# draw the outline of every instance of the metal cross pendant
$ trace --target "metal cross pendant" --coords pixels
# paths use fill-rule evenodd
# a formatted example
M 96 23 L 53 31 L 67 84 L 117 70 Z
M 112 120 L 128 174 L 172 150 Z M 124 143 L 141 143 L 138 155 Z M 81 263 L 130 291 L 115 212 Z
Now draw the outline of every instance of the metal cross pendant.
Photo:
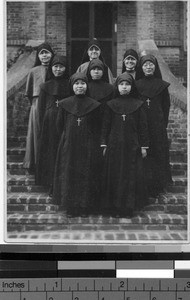
M 81 118 L 78 118 L 77 121 L 79 127 L 80 125 L 81 120 L 82 122 Z
M 148 105 L 149 108 L 150 106 L 150 102 L 152 101 L 148 98 L 146 101 Z
M 123 121 L 125 121 L 125 119 L 126 115 L 124 114 L 121 116 L 123 117 Z
M 59 105 L 59 101 L 57 99 L 56 101 L 55 104 L 56 102 L 56 107 L 60 106 Z

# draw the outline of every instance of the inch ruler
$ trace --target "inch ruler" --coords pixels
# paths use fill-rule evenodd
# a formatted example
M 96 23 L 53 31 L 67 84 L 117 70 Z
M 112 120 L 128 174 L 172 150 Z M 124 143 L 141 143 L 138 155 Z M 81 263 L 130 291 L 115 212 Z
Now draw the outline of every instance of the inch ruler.
M 74 278 L 48 278 L 44 279 L 40 278 L 21 279 L 15 278 L 17 279 L 0 279 L 0 300 L 190 300 L 190 278 L 176 279 L 140 279 L 136 278 L 110 279 L 104 278 L 100 279 Z

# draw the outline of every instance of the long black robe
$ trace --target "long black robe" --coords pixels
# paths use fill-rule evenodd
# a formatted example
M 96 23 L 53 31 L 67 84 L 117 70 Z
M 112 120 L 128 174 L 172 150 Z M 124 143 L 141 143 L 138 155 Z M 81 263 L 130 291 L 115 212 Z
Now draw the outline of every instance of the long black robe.
M 143 164 L 141 152 L 141 147 L 148 147 L 149 143 L 148 138 L 146 116 L 142 104 L 143 102 L 136 98 L 125 95 L 107 102 L 107 109 L 106 107 L 102 131 L 101 144 L 107 145 L 107 148 L 105 158 L 105 177 L 104 190 L 105 192 L 102 201 L 102 205 L 104 209 L 122 213 L 127 216 L 128 213 L 130 216 L 135 208 L 140 209 L 144 204 L 146 200 L 146 187 L 143 175 Z
M 45 83 L 41 85 L 41 89 L 39 97 L 39 122 L 40 126 L 39 145 L 37 156 L 36 175 L 36 184 L 44 185 L 45 186 L 49 186 L 53 184 L 53 177 L 56 157 L 58 145 L 60 137 L 57 130 L 56 123 L 57 116 L 58 110 L 58 101 L 64 98 L 68 97 L 69 93 L 68 79 L 58 78 L 54 78 Z
M 152 76 L 150 77 L 145 77 L 137 81 L 136 85 L 143 101 L 144 100 L 147 117 L 149 136 L 150 143 L 150 147 L 148 152 L 147 167 L 147 176 L 149 179 L 149 190 L 151 195 L 156 195 L 164 189 L 172 181 L 169 160 L 169 147 L 167 134 L 168 116 L 169 118 L 170 100 L 168 89 L 169 84 L 161 79 Z
M 103 115 L 104 111 L 106 102 L 112 99 L 113 99 L 114 89 L 113 85 L 110 84 L 101 80 L 91 80 L 88 84 L 89 96 L 93 99 L 97 101 L 101 104 L 100 109 L 100 118 L 101 122 L 99 124 L 100 128 L 100 132 L 101 130 Z
M 78 96 L 74 95 L 61 101 L 57 120 L 57 127 L 61 134 L 61 139 L 59 145 L 56 162 L 54 181 L 53 200 L 55 204 L 59 205 L 69 213 L 77 212 L 79 213 L 84 210 L 93 213 L 98 206 L 100 187 L 100 177 L 99 173 L 100 167 L 98 162 L 100 161 L 101 151 L 99 141 L 98 122 L 99 124 L 99 108 L 100 104 L 96 101 L 86 96 Z

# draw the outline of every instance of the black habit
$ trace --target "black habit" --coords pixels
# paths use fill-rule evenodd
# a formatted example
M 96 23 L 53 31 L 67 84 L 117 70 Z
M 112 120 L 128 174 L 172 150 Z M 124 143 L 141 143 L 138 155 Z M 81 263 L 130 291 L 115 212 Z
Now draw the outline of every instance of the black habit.
M 47 186 L 51 186 L 53 182 L 53 178 L 56 156 L 59 140 L 60 137 L 57 131 L 56 124 L 57 115 L 58 111 L 58 101 L 69 96 L 69 89 L 68 80 L 61 77 L 56 77 L 41 85 L 41 91 L 39 97 L 39 122 L 40 126 L 39 147 L 37 156 L 36 177 L 36 184 Z
M 149 145 L 147 128 L 146 115 L 143 108 L 142 101 L 129 95 L 122 95 L 108 102 L 105 112 L 102 131 L 101 144 L 107 146 L 105 158 L 105 171 L 104 196 L 102 200 L 102 205 L 104 209 L 117 213 L 131 216 L 134 209 L 144 206 L 146 199 L 146 187 L 143 175 L 143 161 L 141 153 L 141 147 L 148 147 Z
M 89 212 L 93 213 L 98 206 L 100 187 L 100 177 L 99 173 L 100 167 L 98 163 L 100 161 L 101 151 L 99 140 L 99 108 L 100 104 L 96 101 L 84 95 L 75 95 L 60 101 L 59 110 L 57 121 L 57 128 L 61 135 L 57 156 L 55 170 L 54 183 L 53 200 L 55 204 L 59 205 L 69 213 L 74 213 Z
M 147 117 L 149 135 L 150 145 L 147 162 L 148 166 L 148 170 L 147 176 L 149 179 L 149 190 L 151 195 L 156 195 L 160 192 L 172 181 L 169 160 L 169 146 L 167 134 L 168 116 L 169 118 L 170 100 L 168 89 L 169 83 L 162 80 L 153 76 L 148 76 L 150 77 L 145 77 L 137 81 L 136 84 L 138 90 L 141 95 L 143 102 L 144 100 Z

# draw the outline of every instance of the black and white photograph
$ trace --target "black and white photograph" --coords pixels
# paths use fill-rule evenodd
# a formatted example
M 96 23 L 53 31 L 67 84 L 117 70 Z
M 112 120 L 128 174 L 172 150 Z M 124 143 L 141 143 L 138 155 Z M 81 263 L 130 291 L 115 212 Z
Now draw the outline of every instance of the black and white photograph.
M 5 182 L 6 190 L 4 202 L 5 226 L 5 241 L 11 243 L 40 243 L 122 245 L 144 243 L 180 244 L 188 242 L 188 115 L 187 93 L 188 83 L 188 1 L 153 1 L 5 1 L 6 21 L 6 55 L 5 59 L 6 75 L 5 100 L 5 158 Z

